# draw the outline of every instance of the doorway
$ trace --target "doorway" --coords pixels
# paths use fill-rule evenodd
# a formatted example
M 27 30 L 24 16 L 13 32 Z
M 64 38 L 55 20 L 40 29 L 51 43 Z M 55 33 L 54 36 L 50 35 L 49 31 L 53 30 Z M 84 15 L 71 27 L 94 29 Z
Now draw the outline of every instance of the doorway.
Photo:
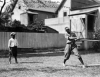
M 88 32 L 94 32 L 95 30 L 94 31 L 95 24 L 96 14 L 97 12 L 96 11 L 91 13 L 87 16 L 87 21 L 88 19 L 87 24 L 87 28 Z

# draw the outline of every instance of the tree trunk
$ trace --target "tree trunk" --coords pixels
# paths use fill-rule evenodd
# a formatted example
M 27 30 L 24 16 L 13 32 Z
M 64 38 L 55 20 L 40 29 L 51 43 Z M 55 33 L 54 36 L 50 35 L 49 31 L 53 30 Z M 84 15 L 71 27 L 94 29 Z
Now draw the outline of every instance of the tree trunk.
M 6 0 L 4 0 L 4 2 L 2 6 L 1 5 L 0 16 L 2 13 L 2 11 L 6 3 Z
M 8 5 L 4 11 L 4 12 L 8 13 L 12 13 L 18 1 L 19 0 L 12 0 L 10 5 Z

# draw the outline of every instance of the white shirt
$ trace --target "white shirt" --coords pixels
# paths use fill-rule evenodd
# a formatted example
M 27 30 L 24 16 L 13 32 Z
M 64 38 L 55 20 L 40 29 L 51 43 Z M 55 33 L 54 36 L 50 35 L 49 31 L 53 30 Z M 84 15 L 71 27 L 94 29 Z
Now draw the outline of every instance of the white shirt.
M 72 42 L 69 40 L 68 39 L 70 35 L 66 33 L 65 36 L 66 39 L 66 43 Z
M 18 46 L 18 42 L 17 39 L 10 38 L 8 42 L 8 48 L 11 47 Z

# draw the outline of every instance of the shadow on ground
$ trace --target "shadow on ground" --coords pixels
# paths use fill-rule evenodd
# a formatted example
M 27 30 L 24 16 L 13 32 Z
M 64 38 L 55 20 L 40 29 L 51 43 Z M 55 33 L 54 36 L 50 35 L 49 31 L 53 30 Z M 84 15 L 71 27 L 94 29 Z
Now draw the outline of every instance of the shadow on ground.
M 71 68 L 61 68 L 49 67 L 45 67 L 33 68 L 35 69 L 31 68 L 24 68 L 26 67 L 22 68 L 19 68 L 15 67 L 17 68 L 12 68 L 4 69 L 0 69 L 0 73 L 3 73 L 7 72 L 8 73 L 16 71 L 18 72 L 23 71 L 32 71 L 37 72 L 35 71 L 39 72 L 50 73 L 55 73 L 59 71 L 66 71 L 70 70 L 71 71 L 75 71 L 75 69 Z
M 18 55 L 19 59 L 21 57 L 39 57 L 50 56 L 48 57 L 57 56 L 63 56 L 64 54 L 64 48 L 60 48 L 62 49 L 37 49 L 39 50 L 33 49 L 18 49 Z M 88 54 L 100 53 L 99 51 L 97 52 L 92 49 L 88 50 L 79 50 L 79 53 L 83 55 Z M 7 57 L 8 57 L 8 51 L 4 51 L 0 52 L 0 58 Z M 73 52 L 72 53 L 73 55 Z
M 60 68 L 48 67 L 41 67 L 43 68 L 36 69 L 36 71 L 48 73 L 54 73 L 60 71 L 68 71 L 69 70 L 74 71 L 76 69 L 70 68 L 71 69 L 67 68 Z
M 23 68 L 11 68 L 7 69 L 0 69 L 0 73 L 6 72 L 17 71 L 29 71 L 31 69 Z
M 42 62 L 20 62 L 20 64 L 29 63 L 27 64 L 32 63 L 44 63 Z

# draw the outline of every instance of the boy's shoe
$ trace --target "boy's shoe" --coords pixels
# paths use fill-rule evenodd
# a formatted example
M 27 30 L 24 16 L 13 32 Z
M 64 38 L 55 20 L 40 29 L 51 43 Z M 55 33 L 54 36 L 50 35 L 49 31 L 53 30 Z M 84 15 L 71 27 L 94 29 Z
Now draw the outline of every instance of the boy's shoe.
M 11 64 L 10 60 L 9 63 L 10 64 Z
M 17 64 L 18 64 L 17 60 L 16 63 Z
M 83 70 L 85 68 L 87 67 L 84 65 L 82 65 Z
M 63 66 L 65 67 L 66 66 L 63 62 Z

